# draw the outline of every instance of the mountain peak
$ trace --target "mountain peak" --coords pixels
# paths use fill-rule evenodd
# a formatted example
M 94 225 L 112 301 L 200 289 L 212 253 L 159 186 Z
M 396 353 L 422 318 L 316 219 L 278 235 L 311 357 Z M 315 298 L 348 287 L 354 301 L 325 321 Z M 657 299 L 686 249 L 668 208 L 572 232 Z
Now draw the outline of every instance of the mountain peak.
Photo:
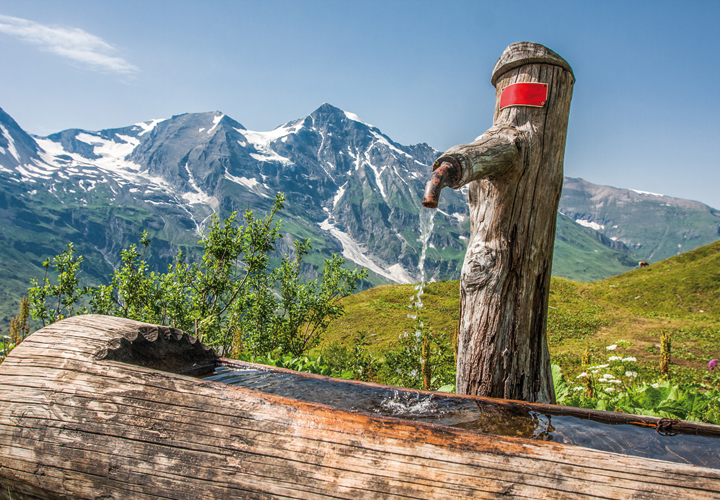
M 38 148 L 34 139 L 21 128 L 13 118 L 0 107 L 0 156 L 4 156 L 7 160 L 7 164 L 19 165 L 27 162 L 31 158 L 37 158 Z
M 337 123 L 350 121 L 358 123 L 374 129 L 373 126 L 361 120 L 356 114 L 343 110 L 328 103 L 324 103 L 309 115 L 313 120 L 313 121 L 318 120 L 322 123 Z

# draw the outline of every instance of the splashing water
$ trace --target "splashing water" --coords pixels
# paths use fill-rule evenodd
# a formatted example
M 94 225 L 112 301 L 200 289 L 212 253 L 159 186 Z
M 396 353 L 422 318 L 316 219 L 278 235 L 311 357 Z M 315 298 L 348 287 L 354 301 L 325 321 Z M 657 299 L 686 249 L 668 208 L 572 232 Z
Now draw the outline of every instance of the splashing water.
M 385 414 L 397 417 L 405 417 L 418 415 L 427 416 L 445 413 L 434 400 L 434 394 L 426 398 L 421 398 L 419 393 L 414 394 L 405 392 L 400 393 L 395 389 L 393 396 L 385 398 L 380 404 L 380 408 L 373 410 L 377 413 Z

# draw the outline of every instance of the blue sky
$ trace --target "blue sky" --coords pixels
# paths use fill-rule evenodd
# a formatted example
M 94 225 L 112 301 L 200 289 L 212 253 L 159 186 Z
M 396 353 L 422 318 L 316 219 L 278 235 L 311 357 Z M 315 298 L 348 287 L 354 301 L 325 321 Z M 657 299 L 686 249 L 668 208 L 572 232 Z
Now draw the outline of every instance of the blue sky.
M 308 114 L 325 101 L 356 114 L 402 144 L 425 142 L 440 150 L 470 141 L 491 126 L 495 92 L 489 81 L 493 64 L 508 44 L 524 40 L 539 42 L 560 53 L 572 66 L 577 78 L 571 111 L 564 173 L 598 183 L 695 199 L 720 209 L 720 1 L 652 2 L 403 1 L 399 0 L 367 1 L 180 1 L 0 1 L 0 105 L 30 133 L 45 135 L 68 128 L 99 130 L 189 112 L 221 110 L 250 129 L 263 131 Z

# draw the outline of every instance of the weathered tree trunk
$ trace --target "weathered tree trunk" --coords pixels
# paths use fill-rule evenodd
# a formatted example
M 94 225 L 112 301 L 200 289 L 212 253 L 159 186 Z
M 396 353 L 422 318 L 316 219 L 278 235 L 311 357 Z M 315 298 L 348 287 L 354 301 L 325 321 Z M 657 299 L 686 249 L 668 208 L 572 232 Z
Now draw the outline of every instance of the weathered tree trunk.
M 435 162 L 434 171 L 444 164 L 456 175 L 445 175 L 445 183 L 455 189 L 467 184 L 469 188 L 471 235 L 461 277 L 461 304 L 458 346 L 457 393 L 539 402 L 555 402 L 546 333 L 547 310 L 557 210 L 563 182 L 563 161 L 569 112 L 574 80 L 572 70 L 565 60 L 542 45 L 526 42 L 509 45 L 495 66 L 491 81 L 496 87 L 496 106 L 493 126 L 471 144 L 452 147 Z M 512 84 L 529 82 L 547 84 L 547 99 L 536 107 L 512 103 L 502 109 L 500 105 L 502 90 Z

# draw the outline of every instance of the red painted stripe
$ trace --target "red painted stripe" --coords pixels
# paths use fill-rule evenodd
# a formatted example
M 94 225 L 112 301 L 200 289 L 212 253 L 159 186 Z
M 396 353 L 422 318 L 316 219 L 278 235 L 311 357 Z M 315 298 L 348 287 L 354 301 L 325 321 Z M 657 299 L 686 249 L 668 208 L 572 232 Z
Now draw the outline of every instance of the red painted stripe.
M 547 89 L 548 85 L 543 83 L 515 83 L 502 89 L 500 99 L 500 109 L 510 106 L 520 106 L 543 107 L 547 100 Z

